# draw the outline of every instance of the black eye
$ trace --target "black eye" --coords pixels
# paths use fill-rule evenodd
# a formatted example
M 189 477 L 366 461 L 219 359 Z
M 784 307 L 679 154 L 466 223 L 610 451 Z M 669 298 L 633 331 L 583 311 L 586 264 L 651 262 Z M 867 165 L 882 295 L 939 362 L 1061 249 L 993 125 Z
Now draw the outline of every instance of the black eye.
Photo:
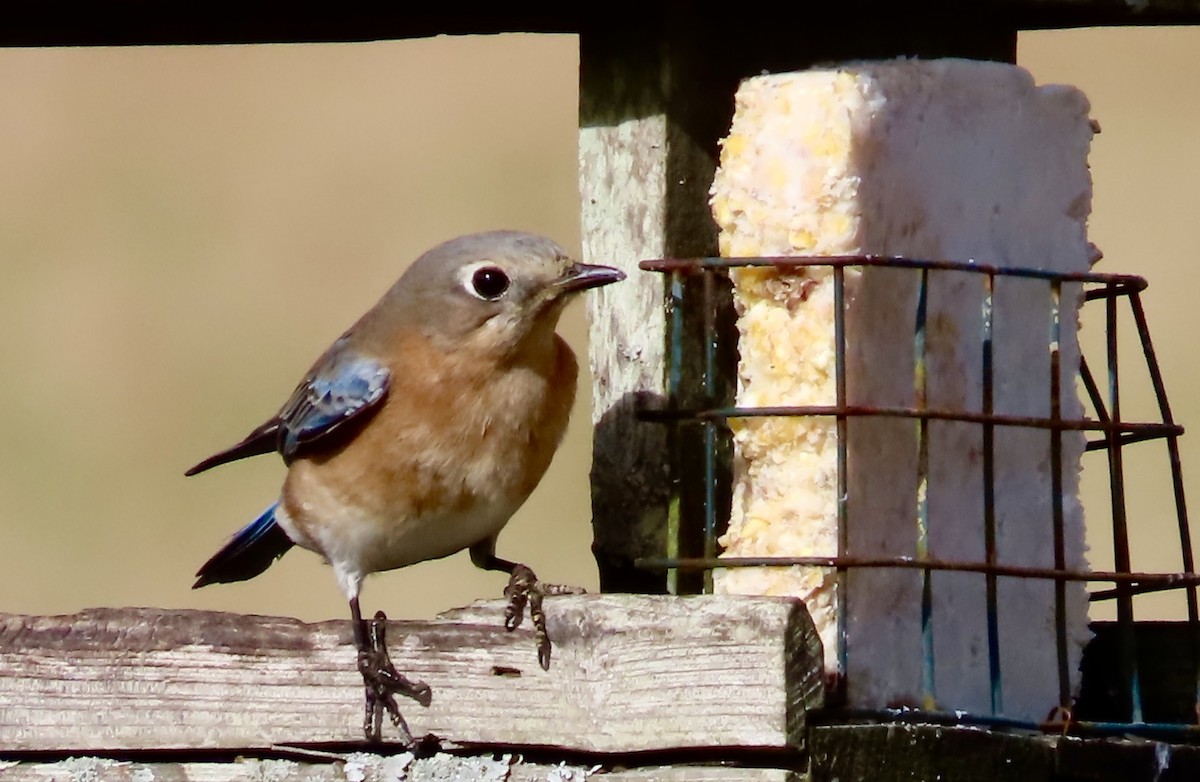
M 471 279 L 471 285 L 474 291 L 480 298 L 491 301 L 499 298 L 509 289 L 510 281 L 507 275 L 500 269 L 496 267 L 484 267 L 475 271 Z

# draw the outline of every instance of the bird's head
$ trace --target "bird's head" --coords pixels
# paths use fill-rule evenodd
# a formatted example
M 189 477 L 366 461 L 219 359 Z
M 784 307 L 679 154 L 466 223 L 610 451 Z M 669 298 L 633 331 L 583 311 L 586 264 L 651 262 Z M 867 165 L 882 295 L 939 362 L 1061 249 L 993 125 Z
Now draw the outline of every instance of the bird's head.
M 380 304 L 403 313 L 402 317 L 442 347 L 453 349 L 470 345 L 495 351 L 514 351 L 529 340 L 551 335 L 564 306 L 576 293 L 622 280 L 626 275 L 612 267 L 579 263 L 571 258 L 559 245 L 544 237 L 516 231 L 498 231 L 458 237 L 427 251 L 409 268 Z

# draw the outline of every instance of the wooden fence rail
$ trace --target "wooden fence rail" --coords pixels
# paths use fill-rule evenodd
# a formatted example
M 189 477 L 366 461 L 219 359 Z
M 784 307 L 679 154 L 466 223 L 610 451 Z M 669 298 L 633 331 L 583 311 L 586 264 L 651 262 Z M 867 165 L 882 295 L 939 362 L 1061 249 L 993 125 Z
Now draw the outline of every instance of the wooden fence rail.
M 445 755 L 415 760 L 397 745 L 369 746 L 362 741 L 362 693 L 348 621 L 305 623 L 288 618 L 136 608 L 97 609 L 66 616 L 0 615 L 0 756 L 10 760 L 0 773 L 3 779 L 86 778 L 96 762 L 113 779 L 341 779 L 360 767 L 359 778 L 421 778 L 415 769 L 459 774 L 429 778 L 582 779 L 592 757 L 621 757 L 623 765 L 654 767 L 655 752 L 677 759 L 690 749 L 711 760 L 763 752 L 774 758 L 800 757 L 806 709 L 820 704 L 823 692 L 820 645 L 807 613 L 798 601 L 762 598 L 586 595 L 547 600 L 547 618 L 555 653 L 549 672 L 539 668 L 530 631 L 503 631 L 503 602 L 481 602 L 428 621 L 392 622 L 387 635 L 397 668 L 432 685 L 434 696 L 428 709 L 407 701 L 401 704 L 414 736 L 434 736 L 443 748 L 470 748 L 470 756 Z M 691 779 L 785 778 L 768 769 L 693 768 L 627 769 L 621 779 Z M 328 766 L 319 765 L 328 749 L 374 753 Z M 538 763 L 523 763 L 521 753 L 537 755 Z

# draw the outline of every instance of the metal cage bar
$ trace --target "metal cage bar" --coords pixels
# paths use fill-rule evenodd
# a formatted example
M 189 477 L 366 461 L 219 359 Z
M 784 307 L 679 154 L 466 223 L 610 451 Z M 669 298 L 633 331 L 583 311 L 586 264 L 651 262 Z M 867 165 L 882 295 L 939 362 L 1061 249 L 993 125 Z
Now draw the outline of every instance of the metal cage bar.
M 1053 546 L 1054 566 L 1055 570 L 1066 570 L 1065 551 L 1062 440 L 1062 429 L 1052 429 L 1049 434 L 1051 460 Z M 1050 281 L 1050 329 L 1049 340 L 1050 362 L 1050 416 L 1053 422 L 1061 420 L 1061 316 L 1062 282 L 1056 279 Z M 1055 636 L 1057 671 L 1059 687 L 1059 708 L 1069 710 L 1071 706 L 1070 677 L 1067 642 L 1066 613 L 1066 582 L 1061 578 L 1055 578 Z
M 716 421 L 703 422 L 704 452 L 704 553 L 706 557 L 716 556 L 717 517 L 716 501 L 717 442 Z M 715 400 L 716 360 L 716 315 L 714 299 L 714 275 L 706 274 L 703 278 L 703 298 L 704 306 L 703 319 L 704 359 L 703 386 L 705 403 L 713 404 Z M 712 570 L 705 570 L 704 575 L 704 587 L 706 592 L 713 592 Z
M 669 274 L 667 293 L 667 315 L 672 336 L 669 347 L 669 362 L 667 370 L 667 391 L 669 403 L 677 403 L 680 396 L 682 383 L 683 345 L 682 339 L 684 314 L 684 273 L 680 269 Z M 682 548 L 682 522 L 678 502 L 674 502 L 668 512 L 667 557 L 680 557 Z M 680 593 L 680 569 L 667 569 L 667 589 L 670 594 Z M 676 471 L 672 471 L 671 478 L 674 483 L 671 493 L 672 498 L 677 496 L 679 477 Z M 678 461 L 678 443 L 674 437 L 668 447 L 674 458 Z
M 1132 595 L 1123 584 L 1116 584 L 1117 613 L 1121 639 L 1120 660 L 1123 684 L 1127 688 L 1123 695 L 1129 702 L 1130 723 L 1139 723 L 1143 721 L 1136 656 L 1136 643 L 1133 633 L 1134 617 Z M 1124 478 L 1124 462 L 1121 442 L 1116 438 L 1109 437 L 1108 457 L 1110 468 L 1110 490 L 1112 499 L 1114 562 L 1115 569 L 1121 572 L 1130 570 L 1132 565 L 1129 544 Z M 1118 336 L 1117 297 L 1109 294 L 1105 297 L 1106 329 L 1106 355 L 1108 375 L 1108 408 L 1111 421 L 1115 424 L 1121 423 Z M 1114 293 L 1111 283 L 1107 288 L 1110 294 Z
M 925 561 L 930 558 L 929 543 L 929 418 L 917 418 L 917 492 L 916 515 L 917 528 L 916 555 L 918 560 Z M 936 703 L 934 638 L 933 633 L 933 611 L 932 570 L 924 568 L 921 573 L 921 606 L 920 613 L 922 656 L 922 707 L 931 711 Z M 921 269 L 914 332 L 914 390 L 917 410 L 925 410 L 928 401 L 927 368 L 927 320 L 929 285 L 929 270 Z
M 1072 431 L 1098 431 L 1110 435 L 1098 443 L 1100 448 L 1107 448 L 1114 436 L 1119 446 L 1146 440 L 1159 439 L 1184 433 L 1180 425 L 1152 422 L 1138 423 L 1110 420 L 1061 419 L 1055 420 L 1049 417 L 975 413 L 932 408 L 922 410 L 915 407 L 873 407 L 854 405 L 804 405 L 790 406 L 729 407 L 698 409 L 683 408 L 641 411 L 643 420 L 659 422 L 719 420 L 732 418 L 844 416 L 854 418 L 880 417 L 921 418 L 934 420 L 955 421 L 1003 426 Z
M 1183 572 L 1194 575 L 1196 571 L 1187 508 L 1178 440 L 1180 436 L 1172 434 L 1166 437 L 1169 461 L 1172 475 L 1172 486 L 1180 543 Z M 1131 307 L 1161 418 L 1165 424 L 1174 424 L 1174 419 L 1167 396 L 1165 386 L 1150 335 L 1140 294 L 1134 291 L 1129 297 Z M 1197 588 L 1194 582 L 1185 588 L 1188 620 L 1191 628 L 1191 660 L 1195 682 L 1194 697 L 1200 720 L 1200 613 L 1198 609 Z
M 1000 662 L 998 611 L 997 607 L 998 591 L 997 573 L 991 570 L 997 566 L 995 500 L 995 458 L 994 421 L 988 420 L 982 424 L 982 453 L 985 561 L 989 569 L 985 576 L 985 605 L 987 629 L 990 710 L 993 715 L 999 714 L 1003 707 L 1002 682 Z M 988 273 L 984 279 L 985 288 L 982 309 L 982 413 L 989 418 L 994 415 L 994 301 L 996 275 Z
M 836 418 L 837 497 L 836 502 L 838 525 L 837 544 L 839 561 L 849 557 L 848 472 L 847 415 L 841 411 Z M 843 411 L 847 404 L 845 337 L 845 286 L 844 267 L 836 265 L 833 269 L 834 292 L 835 388 L 835 405 Z M 845 674 L 848 669 L 848 646 L 847 607 L 849 603 L 849 573 L 845 564 L 837 564 L 836 602 L 838 609 L 837 646 L 837 658 L 841 675 L 835 686 L 835 696 L 843 699 L 845 694 Z

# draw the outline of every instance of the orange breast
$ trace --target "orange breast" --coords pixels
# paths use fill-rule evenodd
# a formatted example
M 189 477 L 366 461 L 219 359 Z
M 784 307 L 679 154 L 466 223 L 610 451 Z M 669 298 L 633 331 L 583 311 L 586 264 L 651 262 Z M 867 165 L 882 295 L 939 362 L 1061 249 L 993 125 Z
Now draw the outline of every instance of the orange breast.
M 542 360 L 523 360 L 500 366 L 476 356 L 442 353 L 419 339 L 405 345 L 403 368 L 393 364 L 391 386 L 383 406 L 352 439 L 333 452 L 299 458 L 291 465 L 284 489 L 284 503 L 303 545 L 333 560 L 359 559 L 364 572 L 393 568 L 450 554 L 496 533 L 532 491 L 548 467 L 565 430 L 575 392 L 577 365 L 569 347 L 555 335 L 552 350 L 542 352 Z

